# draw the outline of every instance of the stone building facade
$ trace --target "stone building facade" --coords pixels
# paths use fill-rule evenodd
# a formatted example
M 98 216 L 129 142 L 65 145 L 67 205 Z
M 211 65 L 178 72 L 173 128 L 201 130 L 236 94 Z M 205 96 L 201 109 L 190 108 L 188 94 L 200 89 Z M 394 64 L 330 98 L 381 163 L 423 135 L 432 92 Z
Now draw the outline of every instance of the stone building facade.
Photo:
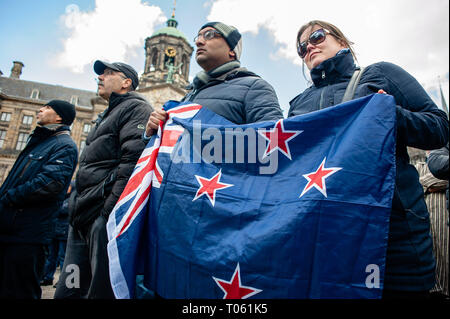
M 36 116 L 40 108 L 48 101 L 54 99 L 60 99 L 70 102 L 76 106 L 76 117 L 71 127 L 71 135 L 78 147 L 80 155 L 84 147 L 87 136 L 98 114 L 105 110 L 108 103 L 95 92 L 19 79 L 24 65 L 21 61 L 14 61 L 10 76 L 5 76 L 0 70 L 0 185 L 3 183 L 21 150 L 25 147 L 29 135 L 36 126 Z M 189 73 L 190 61 L 193 49 L 182 32 L 177 29 L 178 24 L 173 15 L 167 22 L 167 26 L 157 31 L 145 41 L 145 66 L 144 71 L 140 78 L 140 84 L 136 91 L 145 97 L 152 106 L 159 108 L 168 100 L 180 100 L 186 93 L 185 87 L 189 84 Z

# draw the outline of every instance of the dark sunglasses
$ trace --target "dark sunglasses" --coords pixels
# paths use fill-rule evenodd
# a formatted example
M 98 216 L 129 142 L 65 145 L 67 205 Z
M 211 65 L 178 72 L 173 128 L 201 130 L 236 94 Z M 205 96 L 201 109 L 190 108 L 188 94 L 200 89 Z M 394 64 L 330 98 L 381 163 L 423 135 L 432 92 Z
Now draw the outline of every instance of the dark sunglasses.
M 312 43 L 310 44 L 315 45 L 322 43 L 325 40 L 327 33 L 330 34 L 330 31 L 327 30 L 322 28 L 315 31 L 309 36 L 308 40 L 300 43 L 300 38 L 298 38 L 297 43 L 297 50 L 298 54 L 302 59 L 306 56 L 308 43 Z

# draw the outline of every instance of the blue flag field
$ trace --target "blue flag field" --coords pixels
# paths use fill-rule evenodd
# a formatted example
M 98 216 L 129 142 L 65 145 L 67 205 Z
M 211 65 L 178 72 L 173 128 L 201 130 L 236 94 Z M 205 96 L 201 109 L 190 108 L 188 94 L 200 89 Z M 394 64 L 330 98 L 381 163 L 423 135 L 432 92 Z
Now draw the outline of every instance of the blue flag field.
M 382 292 L 390 213 L 395 181 L 395 102 L 391 95 L 375 94 L 318 111 L 282 120 L 243 125 L 236 125 L 197 104 L 168 101 L 164 107 L 170 118 L 152 138 L 143 152 L 124 191 L 109 218 L 107 227 L 109 239 L 108 250 L 112 287 L 117 298 L 135 298 L 136 275 L 143 274 L 145 286 L 164 298 L 179 299 L 210 298 L 214 299 L 333 298 L 381 298 Z

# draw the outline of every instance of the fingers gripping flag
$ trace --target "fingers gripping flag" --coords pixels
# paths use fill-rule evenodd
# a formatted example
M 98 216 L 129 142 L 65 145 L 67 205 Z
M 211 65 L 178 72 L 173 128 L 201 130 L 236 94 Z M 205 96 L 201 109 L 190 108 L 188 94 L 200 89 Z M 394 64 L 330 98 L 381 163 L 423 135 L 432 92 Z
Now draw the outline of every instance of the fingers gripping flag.
M 283 120 L 236 126 L 203 107 L 172 103 L 165 106 L 171 116 L 164 129 L 160 129 L 144 151 L 126 188 L 108 221 L 110 271 L 113 288 L 117 298 L 134 298 L 135 274 L 145 274 L 144 285 L 165 298 L 380 298 L 382 293 L 389 218 L 395 179 L 395 102 L 391 96 L 376 94 L 319 111 Z M 196 108 L 188 114 L 181 109 Z

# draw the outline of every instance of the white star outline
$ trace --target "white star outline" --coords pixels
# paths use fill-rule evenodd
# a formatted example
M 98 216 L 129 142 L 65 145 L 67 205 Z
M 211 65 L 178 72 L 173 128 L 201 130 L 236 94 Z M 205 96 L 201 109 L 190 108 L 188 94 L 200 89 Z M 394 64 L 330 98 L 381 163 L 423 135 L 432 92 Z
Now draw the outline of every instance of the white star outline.
M 231 184 L 220 182 L 221 174 L 221 169 L 220 168 L 219 172 L 209 179 L 206 178 L 202 176 L 196 175 L 195 176 L 200 186 L 196 193 L 196 195 L 192 201 L 194 201 L 201 197 L 201 196 L 206 195 L 210 201 L 213 207 L 215 206 L 216 190 L 220 190 L 234 186 L 234 184 Z M 213 193 L 213 197 L 212 199 L 208 192 L 202 192 L 199 196 L 199 191 L 201 190 L 204 185 L 202 184 L 201 179 L 203 179 L 209 181 L 213 180 L 218 174 L 219 176 L 216 182 L 225 186 L 218 189 L 214 189 Z
M 280 123 L 282 133 L 293 133 L 295 134 L 283 141 L 286 146 L 287 150 L 287 153 L 282 149 L 278 146 L 278 140 L 277 142 L 277 146 L 268 152 L 266 151 L 269 149 L 271 140 L 263 133 L 267 133 L 266 130 L 262 132 L 258 130 L 258 132 L 262 137 L 268 141 L 268 144 L 265 151 L 263 156 L 262 159 L 264 159 L 269 155 L 276 150 L 278 150 L 291 160 L 292 160 L 290 149 L 288 142 L 295 137 L 303 132 L 303 130 L 297 131 L 290 131 L 284 129 L 284 120 L 280 119 L 275 125 L 273 128 L 268 131 L 268 133 L 273 133 L 277 130 L 278 123 Z
M 219 281 L 221 281 L 231 285 L 236 275 L 238 276 L 238 282 L 239 288 L 240 288 L 252 290 L 254 291 L 242 297 L 242 299 L 246 299 L 259 293 L 263 290 L 248 286 L 241 286 L 240 267 L 239 263 L 237 263 L 237 265 L 233 274 L 230 280 L 231 281 L 227 281 L 222 279 L 217 278 L 213 276 L 212 277 L 221 290 L 225 293 L 223 299 L 226 299 L 228 295 L 228 292 L 220 285 Z
M 331 167 L 327 168 L 325 167 L 326 157 L 325 157 L 315 172 L 312 172 L 307 174 L 301 175 L 308 181 L 299 198 L 301 197 L 310 190 L 311 190 L 313 186 L 315 188 L 319 191 L 327 198 L 326 183 L 325 179 L 338 171 L 342 169 L 342 167 Z M 316 183 L 312 184 L 308 189 L 308 183 L 312 180 L 308 175 L 317 174 L 317 173 L 322 167 L 322 170 L 332 170 L 332 171 L 321 177 L 323 188 L 323 189 L 319 187 Z

